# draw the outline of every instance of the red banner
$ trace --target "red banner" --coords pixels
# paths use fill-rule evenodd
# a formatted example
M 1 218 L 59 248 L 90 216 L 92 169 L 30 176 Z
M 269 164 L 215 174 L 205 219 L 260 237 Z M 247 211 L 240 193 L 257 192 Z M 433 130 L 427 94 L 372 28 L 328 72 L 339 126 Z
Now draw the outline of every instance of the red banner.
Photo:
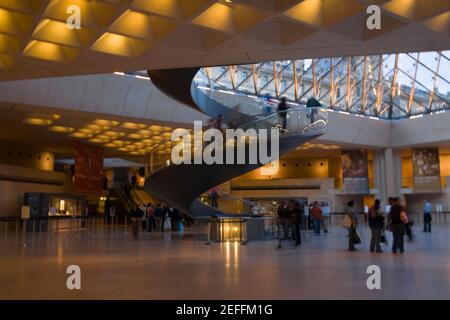
M 102 192 L 103 166 L 103 148 L 102 148 L 79 142 L 75 142 L 75 153 L 74 188 L 77 193 L 89 194 L 93 193 L 97 194 Z

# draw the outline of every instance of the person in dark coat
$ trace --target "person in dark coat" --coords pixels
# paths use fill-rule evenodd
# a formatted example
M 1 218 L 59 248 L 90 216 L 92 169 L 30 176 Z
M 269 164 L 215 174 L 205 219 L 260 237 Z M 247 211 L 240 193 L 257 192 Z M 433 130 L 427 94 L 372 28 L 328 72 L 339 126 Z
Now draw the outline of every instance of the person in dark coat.
M 304 208 L 298 201 L 294 200 L 291 203 L 291 214 L 293 221 L 295 225 L 295 246 L 297 247 L 302 244 L 301 243 L 301 229 L 303 220 Z
M 144 213 L 136 204 L 133 209 L 130 212 L 130 216 L 132 223 L 132 231 L 134 239 L 138 239 L 139 226 L 139 222 L 140 222 L 144 214 Z
M 390 209 L 389 216 L 390 230 L 392 231 L 393 237 L 392 249 L 392 253 L 396 254 L 398 250 L 402 254 L 404 251 L 404 245 L 405 225 L 405 221 L 403 216 L 405 211 L 404 210 L 400 203 L 399 198 L 392 198 L 392 205 Z
M 281 100 L 281 101 L 278 105 L 278 110 L 279 116 L 281 120 L 282 124 L 282 129 L 284 129 L 284 131 L 287 127 L 287 111 L 289 108 L 287 104 L 287 100 L 286 97 L 282 97 Z
M 371 231 L 370 252 L 382 252 L 380 242 L 381 244 L 381 239 L 382 231 L 384 227 L 384 216 L 380 208 L 381 203 L 379 199 L 376 199 L 373 206 L 369 210 L 368 218 L 369 226 Z
M 291 210 L 288 204 L 284 201 L 282 201 L 279 206 L 277 211 L 278 215 L 278 237 L 279 243 L 277 247 L 277 249 L 281 249 L 282 247 L 281 243 L 283 239 L 288 239 L 288 235 L 290 224 L 291 226 L 292 219 L 291 214 Z M 283 236 L 281 236 L 281 232 L 283 229 Z
M 308 99 L 306 105 L 307 108 L 312 108 L 310 111 L 310 119 L 311 123 L 314 123 L 315 121 L 316 116 L 318 112 L 317 107 L 321 107 L 322 105 L 316 98 L 312 97 Z

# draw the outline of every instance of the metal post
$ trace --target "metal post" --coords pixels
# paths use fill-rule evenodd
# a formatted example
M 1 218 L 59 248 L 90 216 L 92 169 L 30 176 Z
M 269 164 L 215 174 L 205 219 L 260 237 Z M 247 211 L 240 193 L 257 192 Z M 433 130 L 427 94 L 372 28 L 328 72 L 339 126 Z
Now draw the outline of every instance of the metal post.
M 22 220 L 22 246 L 25 247 L 26 247 L 26 220 Z
M 207 239 L 207 242 L 204 244 L 208 245 L 210 244 L 211 234 L 211 222 L 209 218 L 208 223 Z
M 125 224 L 125 228 L 124 233 L 127 234 L 127 229 L 128 225 L 127 221 L 128 223 L 127 218 L 128 218 L 127 215 L 125 215 L 124 220 Z
M 19 223 L 17 222 L 20 220 L 16 220 L 16 224 L 14 225 L 16 225 L 15 230 L 15 241 L 17 241 L 19 227 Z

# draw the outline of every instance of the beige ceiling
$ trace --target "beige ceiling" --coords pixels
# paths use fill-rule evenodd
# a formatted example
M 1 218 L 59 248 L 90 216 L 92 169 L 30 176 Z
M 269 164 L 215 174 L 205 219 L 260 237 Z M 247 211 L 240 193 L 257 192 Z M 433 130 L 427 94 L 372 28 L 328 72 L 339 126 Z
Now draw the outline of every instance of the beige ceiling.
M 0 140 L 27 146 L 54 153 L 60 156 L 73 156 L 73 141 L 80 141 L 104 147 L 106 156 L 131 157 L 141 157 L 163 141 L 170 139 L 173 129 L 180 127 L 172 123 L 155 123 L 122 117 L 91 113 L 70 111 L 52 108 L 44 108 L 32 106 L 16 105 L 0 104 Z
M 0 80 L 119 71 L 213 65 L 224 65 L 294 58 L 345 55 L 354 55 L 398 51 L 427 50 L 441 50 L 450 48 L 450 0 L 209 0 L 0 0 Z M 382 6 L 382 30 L 369 31 L 366 27 L 366 7 L 373 2 Z M 66 11 L 70 5 L 77 5 L 81 10 L 81 30 L 69 30 L 65 22 L 69 15 Z

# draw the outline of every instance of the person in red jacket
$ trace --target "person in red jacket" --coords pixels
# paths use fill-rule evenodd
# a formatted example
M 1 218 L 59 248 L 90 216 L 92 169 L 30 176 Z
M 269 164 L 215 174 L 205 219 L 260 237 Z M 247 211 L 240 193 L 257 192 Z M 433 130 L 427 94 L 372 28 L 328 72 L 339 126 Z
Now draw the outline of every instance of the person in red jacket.
M 314 228 L 314 231 L 316 234 L 320 234 L 320 229 L 321 223 L 323 220 L 323 214 L 322 210 L 319 205 L 317 201 L 315 201 L 311 210 L 311 216 Z

